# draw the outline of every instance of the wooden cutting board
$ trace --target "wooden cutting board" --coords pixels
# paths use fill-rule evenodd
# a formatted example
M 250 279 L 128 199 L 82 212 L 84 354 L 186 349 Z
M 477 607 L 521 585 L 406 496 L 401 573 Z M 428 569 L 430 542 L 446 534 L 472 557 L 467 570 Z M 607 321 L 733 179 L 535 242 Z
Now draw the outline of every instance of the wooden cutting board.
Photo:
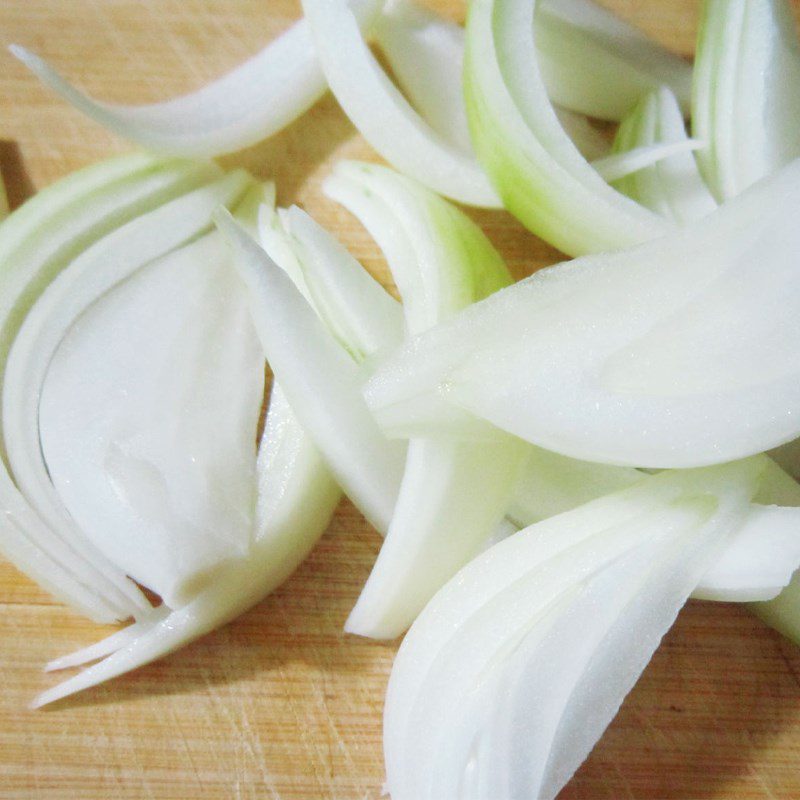
M 395 647 L 344 636 L 340 631 L 378 550 L 379 538 L 346 502 L 311 557 L 279 591 L 237 621 L 164 660 L 43 711 L 27 711 L 29 699 L 57 678 L 40 673 L 45 661 L 96 640 L 111 630 L 85 622 L 57 604 L 9 565 L 0 564 L 0 798 L 284 798 L 357 800 L 382 796 L 381 714 L 383 694 Z M 742 609 L 731 605 L 690 603 L 591 757 L 563 793 L 562 798 L 719 798 L 800 798 L 800 652 Z M 0 40 L 30 46 L 100 98 L 125 102 L 156 100 L 195 87 L 239 63 L 300 15 L 296 3 L 283 0 L 5 0 L 0 5 Z M 71 110 L 44 90 L 4 50 L 0 58 L 0 164 L 13 205 L 73 169 L 127 149 L 128 145 Z M 366 233 L 344 212 L 322 197 L 318 185 L 338 157 L 375 158 L 328 96 L 299 121 L 271 141 L 225 160 L 277 181 L 280 204 L 300 203 L 341 238 L 370 270 L 385 279 L 385 265 Z M 605 0 L 656 37 L 684 54 L 692 51 L 698 2 L 694 0 Z M 559 257 L 502 212 L 473 212 L 519 278 Z M 439 0 L 438 8 L 457 20 L 464 16 L 461 0 Z

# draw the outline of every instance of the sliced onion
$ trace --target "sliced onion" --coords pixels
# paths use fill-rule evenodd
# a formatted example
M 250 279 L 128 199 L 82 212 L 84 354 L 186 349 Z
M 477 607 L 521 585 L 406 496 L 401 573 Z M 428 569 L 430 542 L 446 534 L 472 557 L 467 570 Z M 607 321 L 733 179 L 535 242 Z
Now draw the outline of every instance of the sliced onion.
M 387 536 L 372 572 L 345 626 L 348 632 L 384 639 L 401 635 L 432 596 L 467 561 L 481 551 L 503 517 L 525 448 L 511 437 L 495 436 L 494 441 L 444 440 L 435 437 L 410 440 L 403 480 Z M 412 333 L 421 331 L 512 281 L 506 266 L 481 231 L 457 209 L 413 180 L 376 165 L 341 162 L 323 190 L 355 214 L 382 248 L 403 299 L 408 328 Z
M 461 26 L 447 20 L 411 0 L 390 0 L 377 20 L 375 28 L 375 40 L 386 58 L 400 86 L 415 108 L 434 131 L 453 147 L 465 153 L 473 154 L 463 99 L 462 75 L 464 46 L 464 31 Z
M 672 157 L 702 148 L 704 144 L 698 141 L 685 138 L 681 141 L 665 142 L 653 142 L 621 152 L 614 153 L 604 158 L 592 161 L 592 165 L 601 176 L 609 183 L 650 168 Z
M 708 147 L 697 155 L 699 164 L 709 185 L 720 201 L 733 197 L 760 179 L 773 173 L 800 155 L 800 93 L 796 90 L 800 79 L 800 52 L 791 5 L 783 0 L 752 2 L 745 0 L 708 0 L 703 4 L 697 44 L 692 105 L 692 127 L 694 135 L 708 142 Z
M 314 311 L 288 277 L 250 237 L 230 219 L 220 213 L 216 222 L 234 248 L 235 262 L 250 292 L 251 312 L 268 361 L 298 419 L 322 453 L 341 487 L 378 530 L 386 530 L 394 507 L 405 453 L 405 447 L 387 441 L 375 423 L 361 396 L 361 382 L 357 366 L 328 333 Z M 382 481 L 374 481 L 374 475 L 382 476 Z
M 800 279 L 794 266 L 798 232 L 793 213 L 800 204 L 800 162 L 796 162 L 703 220 L 668 237 L 619 253 L 590 257 L 540 272 L 461 313 L 458 317 L 416 338 L 376 370 L 366 389 L 369 403 L 390 435 L 435 431 L 452 404 L 532 443 L 583 460 L 647 467 L 684 467 L 721 462 L 763 451 L 800 434 L 800 340 L 794 295 L 800 291 Z
M 549 100 L 540 71 L 535 48 L 534 10 L 538 3 L 525 0 L 477 0 L 471 6 L 467 26 L 467 50 L 465 60 L 465 87 L 467 112 L 476 152 L 506 206 L 530 230 L 569 254 L 604 251 L 651 239 L 669 231 L 669 224 L 608 186 L 587 162 L 564 131 Z
M 200 157 L 216 156 L 245 148 L 273 135 L 294 121 L 316 102 L 327 88 L 306 22 L 301 20 L 254 56 L 231 72 L 196 91 L 165 102 L 136 106 L 109 104 L 94 100 L 71 85 L 38 56 L 16 44 L 9 48 L 37 77 L 65 100 L 94 120 L 123 137 L 160 153 Z M 352 5 L 360 25 L 368 25 L 375 16 L 378 4 L 372 0 L 354 0 Z
M 303 8 L 314 37 L 319 59 L 331 90 L 354 125 L 375 150 L 396 168 L 443 195 L 470 205 L 498 207 L 500 203 L 485 174 L 476 161 L 448 143 L 425 122 L 391 82 L 374 58 L 363 39 L 353 16 L 344 0 L 305 0 Z
M 4 371 L 8 351 L 30 306 L 61 270 L 86 247 L 126 221 L 221 174 L 213 165 L 195 165 L 180 161 L 166 162 L 147 155 L 138 154 L 114 159 L 75 173 L 35 196 L 0 225 L 0 259 L 7 266 L 0 277 L 0 377 Z M 4 462 L 0 474 L 0 499 L 9 524 L 2 529 L 2 551 L 12 562 L 49 591 L 93 619 L 106 622 L 145 612 L 151 606 L 120 569 L 111 565 L 82 534 L 65 538 L 60 530 L 49 528 L 18 490 Z
M 679 224 L 683 224 L 703 218 L 714 210 L 717 204 L 700 175 L 695 157 L 690 153 L 677 153 L 651 166 L 618 180 L 615 185 L 621 191 L 646 207 Z M 622 121 L 615 139 L 615 151 L 626 152 L 657 143 L 684 142 L 688 141 L 681 111 L 673 94 L 665 86 L 645 96 Z
M 759 459 L 700 471 L 665 473 L 515 534 L 474 560 L 440 591 L 406 636 L 394 665 L 387 693 L 384 738 L 389 791 L 396 800 L 465 796 L 478 798 L 517 797 L 553 798 L 582 761 L 612 718 L 701 575 L 745 516 L 765 460 Z
M 8 449 L 22 489 L 52 525 L 78 526 L 108 558 L 174 608 L 186 601 L 223 561 L 248 552 L 256 490 L 254 436 L 263 389 L 263 359 L 248 317 L 246 300 L 219 236 L 205 237 L 165 257 L 150 259 L 144 235 L 156 248 L 160 230 L 180 237 L 180 223 L 163 226 L 164 214 L 112 246 L 115 253 L 133 255 L 133 263 L 104 256 L 81 263 L 91 271 L 68 270 L 54 291 L 44 296 L 13 350 L 4 400 L 6 421 L 18 427 Z M 175 213 L 202 232 L 219 201 L 234 202 L 235 190 L 229 180 L 226 199 L 222 186 L 206 194 L 205 214 L 199 201 L 176 204 Z M 99 287 L 90 278 L 99 277 L 116 287 L 90 307 Z M 24 409 L 38 406 L 42 397 L 38 426 L 25 417 Z M 73 317 L 75 305 L 88 309 Z
M 508 508 L 507 515 L 518 527 L 522 528 L 577 507 L 583 504 L 632 485 L 645 478 L 647 474 L 630 467 L 619 467 L 576 460 L 536 447 L 531 447 L 528 451 L 525 462 Z
M 261 444 L 259 462 L 259 497 L 253 546 L 244 558 L 234 560 L 187 605 L 164 614 L 163 610 L 136 628 L 125 629 L 89 650 L 84 650 L 56 662 L 56 667 L 79 663 L 109 652 L 107 658 L 38 696 L 31 707 L 39 707 L 103 682 L 162 657 L 238 616 L 283 582 L 299 565 L 326 527 L 340 497 L 339 490 L 310 440 L 298 425 L 289 407 L 280 393 L 273 392 Z
M 300 267 L 316 308 L 328 327 L 357 362 L 386 352 L 400 344 L 405 334 L 405 326 L 402 307 L 348 252 L 343 246 L 308 215 L 297 207 L 292 207 L 284 216 L 285 227 L 293 239 L 300 256 Z

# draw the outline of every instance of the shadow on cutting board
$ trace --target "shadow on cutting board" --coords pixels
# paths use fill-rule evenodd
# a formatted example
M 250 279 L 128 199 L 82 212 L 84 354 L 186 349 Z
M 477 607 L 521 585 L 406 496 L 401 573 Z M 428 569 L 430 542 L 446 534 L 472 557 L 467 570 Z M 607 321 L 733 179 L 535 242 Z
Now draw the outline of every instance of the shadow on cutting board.
M 0 172 L 6 191 L 10 210 L 14 210 L 37 192 L 25 167 L 17 142 L 10 140 L 0 140 Z

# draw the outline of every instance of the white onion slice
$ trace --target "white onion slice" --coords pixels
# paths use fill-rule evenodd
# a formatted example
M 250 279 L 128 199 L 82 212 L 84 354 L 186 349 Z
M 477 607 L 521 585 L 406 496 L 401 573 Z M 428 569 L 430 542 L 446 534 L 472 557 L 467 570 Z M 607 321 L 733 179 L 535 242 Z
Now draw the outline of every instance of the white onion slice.
M 694 135 L 708 142 L 708 147 L 697 156 L 706 180 L 720 201 L 733 197 L 761 178 L 771 174 L 800 155 L 800 53 L 791 4 L 782 0 L 751 2 L 747 0 L 708 0 L 703 6 L 698 36 L 692 104 L 692 127 Z
M 374 33 L 376 42 L 385 56 L 395 77 L 414 107 L 435 132 L 451 145 L 464 153 L 472 154 L 472 147 L 465 112 L 462 83 L 464 43 L 464 29 L 411 0 L 390 0 L 377 20 Z
M 306 22 L 301 20 L 236 69 L 196 91 L 165 102 L 136 106 L 118 105 L 96 101 L 71 85 L 37 55 L 15 44 L 10 49 L 39 79 L 80 111 L 121 136 L 157 152 L 182 156 L 211 157 L 243 149 L 273 135 L 296 119 L 315 103 L 327 88 Z M 369 25 L 377 10 L 377 3 L 372 0 L 354 0 L 353 7 L 360 24 Z
M 98 644 L 94 650 L 87 649 L 60 660 L 57 666 L 84 661 L 108 651 L 113 651 L 107 658 L 38 696 L 31 707 L 39 707 L 103 682 L 164 656 L 238 616 L 283 582 L 299 565 L 326 527 L 340 497 L 339 490 L 310 440 L 298 425 L 285 399 L 273 390 L 259 455 L 259 497 L 253 546 L 245 558 L 234 560 L 188 604 L 165 615 L 163 611 L 134 630 L 127 629 Z
M 62 514 L 65 527 L 72 519 L 111 561 L 156 593 L 173 609 L 186 602 L 213 576 L 219 565 L 249 551 L 255 495 L 255 433 L 263 388 L 263 359 L 247 313 L 246 297 L 230 264 L 223 244 L 216 235 L 204 237 L 172 254 L 148 263 L 85 311 L 53 352 L 48 340 L 63 321 L 52 315 L 33 335 L 31 382 L 9 403 L 41 400 L 38 430 L 27 425 L 23 434 L 42 436 L 30 442 L 18 435 L 13 456 L 24 464 L 27 494 L 57 523 Z M 206 211 L 207 224 L 215 204 Z M 38 370 L 47 367 L 46 380 Z
M 636 201 L 678 224 L 684 224 L 705 217 L 716 208 L 717 204 L 701 177 L 694 155 L 690 153 L 677 153 L 645 169 L 623 178 L 615 184 L 618 189 Z M 687 142 L 687 136 L 682 113 L 674 96 L 665 86 L 643 97 L 623 120 L 615 138 L 614 151 L 623 152 L 661 142 Z
M 585 258 L 540 272 L 461 313 L 458 317 L 414 339 L 377 369 L 366 388 L 368 402 L 390 435 L 436 430 L 450 404 L 473 413 L 534 444 L 583 460 L 647 467 L 686 467 L 732 460 L 776 446 L 800 434 L 800 319 L 794 310 L 800 301 L 800 273 L 795 267 L 799 233 L 795 218 L 800 202 L 800 160 L 697 223 L 660 240 L 622 252 Z
M 402 339 L 404 326 L 401 307 L 386 292 L 336 240 L 299 209 L 280 210 L 276 214 L 263 206 L 260 213 L 259 236 L 266 254 L 290 277 L 296 288 L 314 310 L 329 332 L 356 363 L 378 356 L 379 351 L 397 346 Z M 374 460 L 374 454 L 367 452 L 358 455 L 351 450 L 348 460 L 328 441 L 325 452 L 340 460 L 339 467 L 345 474 L 356 465 L 353 477 L 345 480 L 345 485 L 354 485 L 359 497 L 383 498 L 396 497 L 399 487 L 400 474 L 395 470 L 386 471 L 363 469 L 362 465 Z M 349 408 L 328 406 L 328 411 L 335 415 L 341 410 L 345 411 L 343 419 L 331 421 L 330 431 L 349 430 L 353 425 Z M 359 440 L 357 433 L 348 433 L 346 445 L 357 448 Z M 396 446 L 385 441 L 386 458 L 395 458 L 388 450 L 396 450 Z M 368 436 L 364 441 L 372 449 L 377 439 Z M 366 423 L 368 427 L 375 427 L 371 417 Z M 378 529 L 382 535 L 386 529 Z
M 483 548 L 503 517 L 525 448 L 514 438 L 495 434 L 494 441 L 444 440 L 437 438 L 411 439 L 397 502 L 384 545 L 345 628 L 348 632 L 384 639 L 400 636 L 437 590 L 463 565 Z M 383 250 L 403 300 L 409 332 L 419 332 L 512 281 L 504 263 L 480 230 L 457 209 L 413 180 L 376 165 L 341 162 L 323 189 L 357 216 Z
M 692 594 L 699 599 L 743 602 L 771 600 L 777 596 L 790 581 L 794 572 L 800 565 L 800 507 L 765 506 L 754 504 L 733 540 L 720 557 L 706 573 Z
M 471 6 L 467 26 L 467 50 L 465 58 L 465 89 L 467 112 L 476 152 L 506 206 L 530 230 L 569 254 L 604 251 L 652 239 L 668 231 L 670 224 L 608 186 L 580 153 L 562 127 L 550 101 L 540 71 L 534 41 L 536 36 L 534 12 L 539 3 L 526 0 L 477 0 Z
M 361 396 L 361 382 L 357 366 L 328 333 L 314 311 L 281 268 L 233 221 L 220 213 L 216 222 L 234 248 L 236 264 L 249 290 L 252 315 L 268 361 L 299 421 L 318 447 L 343 490 L 378 530 L 386 530 L 393 510 L 403 465 L 405 449 L 401 444 L 388 442 L 374 421 Z
M 397 169 L 413 177 L 439 193 L 469 205 L 497 207 L 501 204 L 484 172 L 475 160 L 449 144 L 426 123 L 391 82 L 374 58 L 362 37 L 354 18 L 344 0 L 305 0 L 303 8 L 314 37 L 319 59 L 331 90 L 354 125 L 375 150 Z
M 358 362 L 370 357 L 374 358 L 400 344 L 405 334 L 405 326 L 402 307 L 350 254 L 339 242 L 299 208 L 293 206 L 283 216 L 285 226 L 293 240 L 300 257 L 300 267 L 315 307 L 330 330 Z
M 436 595 L 404 640 L 392 671 L 386 700 L 384 740 L 389 791 L 395 800 L 453 797 L 554 797 L 603 732 L 701 575 L 742 521 L 765 461 L 758 459 L 704 470 L 665 473 L 515 534 L 470 563 Z
M 0 259 L 7 266 L 0 277 L 0 375 L 4 370 L 8 351 L 30 306 L 57 274 L 82 250 L 123 223 L 164 202 L 221 174 L 217 167 L 176 161 L 166 162 L 147 155 L 137 154 L 110 160 L 73 174 L 38 194 L 7 219 L 0 228 Z M 83 534 L 65 539 L 59 530 L 48 527 L 17 489 L 4 461 L 0 474 L 0 499 L 8 524 L 2 529 L 0 540 L 4 554 L 45 589 L 93 619 L 106 622 L 142 613 L 151 606 L 120 569 L 111 565 Z

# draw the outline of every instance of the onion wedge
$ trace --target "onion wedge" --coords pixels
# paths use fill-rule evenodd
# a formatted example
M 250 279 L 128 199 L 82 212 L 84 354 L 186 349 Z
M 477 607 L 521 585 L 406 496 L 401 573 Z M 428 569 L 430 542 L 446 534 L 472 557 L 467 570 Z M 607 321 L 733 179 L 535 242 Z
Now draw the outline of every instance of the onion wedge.
M 800 287 L 795 261 L 797 232 L 795 213 L 800 204 L 800 160 L 725 205 L 710 216 L 667 237 L 620 253 L 589 257 L 542 271 L 462 312 L 457 317 L 412 340 L 378 368 L 366 387 L 367 401 L 390 436 L 436 431 L 453 405 L 456 419 L 468 411 L 534 444 L 581 460 L 645 467 L 687 467 L 728 461 L 766 450 L 800 434 L 799 330 L 794 298 Z
M 770 175 L 800 155 L 800 52 L 791 5 L 783 0 L 704 0 L 697 42 L 692 105 L 692 129 L 695 136 L 709 143 L 697 156 L 706 181 L 720 202 L 733 197 L 761 178 Z
M 345 631 L 384 640 L 401 635 L 436 591 L 462 566 L 481 551 L 503 517 L 525 449 L 517 439 L 497 434 L 492 441 L 448 440 L 432 437 L 411 439 L 402 484 L 385 541 L 373 570 L 345 626 Z M 324 191 L 355 214 L 382 248 L 403 299 L 409 332 L 417 334 L 512 281 L 506 266 L 481 231 L 457 209 L 413 180 L 376 165 L 340 161 L 333 176 L 325 182 Z
M 54 278 L 78 253 L 128 220 L 220 175 L 219 169 L 211 165 L 161 160 L 147 155 L 137 154 L 110 160 L 71 175 L 43 191 L 19 208 L 0 227 L 0 258 L 6 266 L 0 279 L 0 379 L 4 374 L 9 349 L 31 305 Z M 16 487 L 3 450 L 4 461 L 0 468 L 0 503 L 5 511 L 7 524 L 0 531 L 0 549 L 19 568 L 47 590 L 94 620 L 107 622 L 146 612 L 151 607 L 135 586 L 92 545 L 82 533 L 65 538 L 62 532 L 49 526 Z
M 476 152 L 508 210 L 533 232 L 570 255 L 615 249 L 658 237 L 671 229 L 669 223 L 608 186 L 577 149 L 564 130 L 547 95 L 534 44 L 538 22 L 534 12 L 540 3 L 527 0 L 475 0 L 469 8 L 465 62 L 465 91 L 468 119 Z
M 19 45 L 10 46 L 11 53 L 25 64 L 41 81 L 74 107 L 115 133 L 159 153 L 198 157 L 211 157 L 243 149 L 275 134 L 303 114 L 325 93 L 327 85 L 319 65 L 307 23 L 301 20 L 247 61 L 226 75 L 193 92 L 165 102 L 138 106 L 115 105 L 94 100 L 70 84 L 42 59 Z M 353 9 L 359 24 L 367 26 L 375 16 L 378 4 L 370 0 L 354 0 Z
M 343 490 L 378 530 L 386 530 L 394 508 L 405 452 L 403 445 L 389 443 L 373 420 L 361 395 L 361 381 L 358 367 L 329 333 L 313 309 L 284 272 L 250 236 L 221 210 L 214 219 L 233 248 L 236 264 L 249 291 L 252 315 L 268 361 L 300 423 L 313 439 Z M 378 483 L 374 479 L 375 474 L 383 477 Z
M 31 705 L 37 708 L 118 676 L 166 655 L 238 616 L 283 582 L 306 556 L 327 525 L 340 497 L 340 492 L 310 440 L 298 425 L 281 391 L 273 391 L 259 453 L 259 489 L 253 545 L 244 558 L 233 559 L 186 605 L 170 611 L 159 606 L 147 620 L 116 633 L 101 643 L 50 663 L 54 670 L 106 656 L 103 660 L 41 694 Z
M 487 177 L 475 159 L 452 145 L 438 134 L 413 108 L 388 78 L 374 58 L 362 37 L 352 13 L 344 0 L 304 0 L 303 9 L 312 31 L 319 59 L 331 90 L 349 118 L 374 149 L 398 170 L 418 180 L 436 192 L 468 205 L 499 207 L 500 202 Z
M 67 279 L 42 298 L 13 351 L 4 399 L 5 420 L 16 427 L 8 450 L 22 489 L 47 520 L 65 530 L 76 524 L 108 558 L 174 608 L 185 602 L 224 560 L 246 553 L 250 542 L 255 486 L 254 436 L 263 389 L 263 363 L 244 299 L 218 236 L 205 236 L 175 252 L 151 258 L 145 241 L 158 242 L 160 230 L 179 237 L 180 224 L 165 226 L 156 211 L 128 240 L 111 246 L 118 255 L 113 262 L 97 251 L 81 264 L 62 274 Z M 193 212 L 197 229 L 208 228 L 211 214 L 225 194 L 222 185 L 206 195 L 206 210 L 178 202 L 175 209 L 190 227 Z M 38 426 L 24 411 L 40 407 Z M 228 181 L 229 202 L 235 202 L 235 183 Z M 134 261 L 126 264 L 123 254 L 130 254 Z M 114 288 L 107 294 L 101 280 Z
M 743 521 L 764 466 L 764 458 L 696 471 L 665 473 L 514 534 L 473 561 L 440 591 L 411 628 L 397 656 L 388 687 L 384 723 L 384 743 L 389 791 L 395 800 L 458 797 L 484 798 L 519 797 L 554 798 L 600 737 L 700 577 Z

